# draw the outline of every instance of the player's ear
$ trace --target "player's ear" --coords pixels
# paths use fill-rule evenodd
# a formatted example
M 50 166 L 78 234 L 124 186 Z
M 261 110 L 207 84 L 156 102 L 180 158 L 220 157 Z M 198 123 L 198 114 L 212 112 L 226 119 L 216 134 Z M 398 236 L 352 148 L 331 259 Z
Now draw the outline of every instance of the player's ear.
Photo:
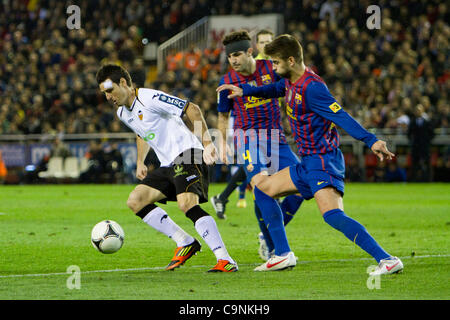
M 123 87 L 127 87 L 128 85 L 126 79 L 122 77 L 121 79 L 120 77 L 120 80 L 119 85 Z
M 287 61 L 289 65 L 289 66 L 293 67 L 294 66 L 296 62 L 294 57 L 290 56 Z
M 251 47 L 247 49 L 247 54 L 248 56 L 252 56 L 253 54 L 253 48 Z

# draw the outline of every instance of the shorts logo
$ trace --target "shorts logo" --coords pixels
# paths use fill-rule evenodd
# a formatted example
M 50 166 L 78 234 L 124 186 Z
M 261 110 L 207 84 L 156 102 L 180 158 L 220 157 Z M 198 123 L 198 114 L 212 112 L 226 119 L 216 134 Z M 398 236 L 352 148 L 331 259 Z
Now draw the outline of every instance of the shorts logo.
M 326 182 L 327 181 L 321 181 L 317 182 L 317 185 L 320 185 Z
M 197 178 L 197 176 L 196 175 L 192 175 L 186 178 L 186 179 L 188 182 L 193 179 Z
M 181 175 L 187 174 L 187 171 L 183 171 L 183 169 L 184 169 L 182 165 L 177 165 L 174 167 L 174 171 L 175 173 L 174 178 Z
M 162 94 L 159 96 L 159 100 L 165 103 L 173 105 L 181 109 L 183 109 L 188 101 L 172 97 Z
M 335 102 L 335 103 L 332 104 L 328 107 L 335 113 L 336 113 L 340 110 L 342 109 L 340 105 Z

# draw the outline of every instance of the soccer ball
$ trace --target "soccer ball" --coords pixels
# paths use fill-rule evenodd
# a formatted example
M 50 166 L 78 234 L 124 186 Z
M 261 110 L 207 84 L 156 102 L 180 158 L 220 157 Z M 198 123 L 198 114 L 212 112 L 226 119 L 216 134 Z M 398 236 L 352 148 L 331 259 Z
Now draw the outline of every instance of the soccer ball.
M 122 246 L 124 241 L 124 232 L 121 226 L 117 222 L 110 220 L 105 220 L 96 224 L 92 230 L 91 235 L 91 242 L 94 247 L 99 251 L 106 254 L 114 253 L 118 251 Z

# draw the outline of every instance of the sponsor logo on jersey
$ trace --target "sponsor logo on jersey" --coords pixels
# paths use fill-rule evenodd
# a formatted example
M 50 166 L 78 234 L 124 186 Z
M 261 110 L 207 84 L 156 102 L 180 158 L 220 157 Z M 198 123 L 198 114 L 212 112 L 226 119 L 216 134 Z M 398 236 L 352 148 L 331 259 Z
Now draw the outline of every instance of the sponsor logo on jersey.
M 249 96 L 245 98 L 247 98 L 247 102 L 244 105 L 246 109 L 248 109 L 266 104 L 271 102 L 271 99 L 267 99 L 254 97 L 253 96 Z
M 162 94 L 159 96 L 159 100 L 165 103 L 173 105 L 181 109 L 183 109 L 185 106 L 187 101 L 185 100 L 179 99 Z
M 146 133 L 146 136 L 144 137 L 143 138 L 144 141 L 149 141 L 154 139 L 155 137 L 155 133 L 151 132 Z

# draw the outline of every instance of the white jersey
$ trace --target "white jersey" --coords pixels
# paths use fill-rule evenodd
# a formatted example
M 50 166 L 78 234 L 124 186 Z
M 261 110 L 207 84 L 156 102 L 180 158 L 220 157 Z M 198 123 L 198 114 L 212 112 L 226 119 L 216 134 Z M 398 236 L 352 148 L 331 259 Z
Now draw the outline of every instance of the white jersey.
M 188 101 L 169 95 L 164 92 L 151 89 L 141 88 L 136 91 L 136 97 L 132 105 L 129 109 L 124 106 L 118 107 L 117 114 L 120 120 L 124 123 L 140 137 L 148 143 L 155 152 L 163 168 L 172 165 L 175 158 L 183 152 L 191 148 L 204 149 L 198 138 L 190 131 L 181 118 L 188 105 Z

